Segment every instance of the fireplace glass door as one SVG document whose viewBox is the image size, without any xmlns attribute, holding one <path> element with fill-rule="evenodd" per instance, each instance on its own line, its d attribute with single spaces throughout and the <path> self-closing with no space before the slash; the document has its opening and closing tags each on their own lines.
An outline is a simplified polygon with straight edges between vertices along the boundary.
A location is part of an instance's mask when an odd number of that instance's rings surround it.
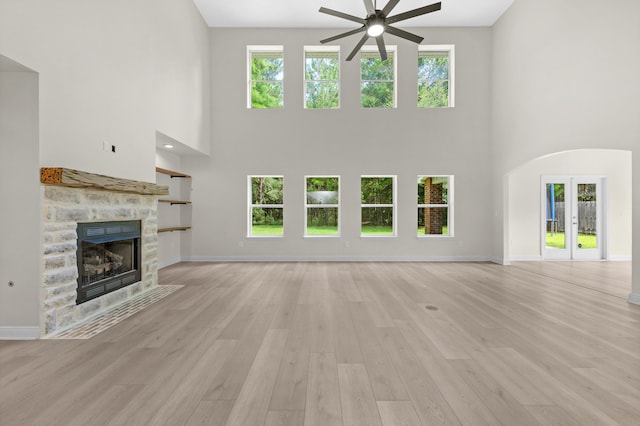
<svg viewBox="0 0 640 426">
<path fill-rule="evenodd" d="M 78 267 L 78 274 L 77 305 L 139 281 L 141 277 L 140 264 L 141 254 L 140 245 L 141 225 L 140 221 L 85 223 L 78 223 L 78 249 L 77 253 Z"/>
<path fill-rule="evenodd" d="M 84 286 L 131 271 L 135 269 L 134 246 L 134 239 L 102 243 L 96 243 L 85 241 L 82 242 L 82 248 L 83 256 L 82 285 Z"/>
</svg>

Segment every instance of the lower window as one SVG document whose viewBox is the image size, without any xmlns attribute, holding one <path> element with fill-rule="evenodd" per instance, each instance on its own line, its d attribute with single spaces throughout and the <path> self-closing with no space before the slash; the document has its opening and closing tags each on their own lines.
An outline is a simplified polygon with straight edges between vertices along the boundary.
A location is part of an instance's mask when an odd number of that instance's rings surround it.
<svg viewBox="0 0 640 426">
<path fill-rule="evenodd" d="M 305 193 L 306 205 L 305 228 L 305 236 L 340 236 L 340 206 L 339 177 L 335 176 L 323 176 L 311 177 L 305 177 Z"/>
<path fill-rule="evenodd" d="M 395 180 L 395 176 L 361 176 L 361 236 L 395 236 Z"/>
<path fill-rule="evenodd" d="M 453 176 L 418 176 L 417 183 L 418 207 L 417 236 L 453 236 L 452 206 L 453 194 Z"/>
<path fill-rule="evenodd" d="M 249 202 L 250 208 L 249 213 L 248 236 L 264 236 L 279 237 L 283 236 L 284 231 L 283 196 L 283 176 L 249 176 Z"/>
</svg>

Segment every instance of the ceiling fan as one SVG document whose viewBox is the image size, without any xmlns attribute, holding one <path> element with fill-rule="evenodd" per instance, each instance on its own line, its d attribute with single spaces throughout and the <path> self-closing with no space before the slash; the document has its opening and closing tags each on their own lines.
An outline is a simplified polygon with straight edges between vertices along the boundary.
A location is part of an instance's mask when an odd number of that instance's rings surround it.
<svg viewBox="0 0 640 426">
<path fill-rule="evenodd" d="M 401 0 L 390 0 L 382 10 L 376 9 L 375 0 L 364 0 L 364 4 L 367 12 L 367 18 L 361 18 L 348 14 L 323 7 L 319 8 L 319 12 L 335 16 L 362 24 L 362 27 L 319 41 L 323 44 L 345 37 L 362 32 L 366 32 L 346 60 L 351 61 L 366 42 L 369 37 L 375 37 L 382 61 L 387 59 L 387 54 L 383 38 L 385 32 L 416 43 L 420 44 L 424 38 L 392 26 L 391 24 L 436 11 L 441 10 L 441 2 L 436 3 L 392 16 L 387 16 L 399 2 Z"/>
</svg>

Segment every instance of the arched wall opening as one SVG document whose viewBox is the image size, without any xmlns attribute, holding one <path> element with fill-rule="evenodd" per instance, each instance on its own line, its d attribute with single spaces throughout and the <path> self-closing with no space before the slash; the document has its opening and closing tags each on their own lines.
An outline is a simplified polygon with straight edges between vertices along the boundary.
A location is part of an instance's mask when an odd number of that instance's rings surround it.
<svg viewBox="0 0 640 426">
<path fill-rule="evenodd" d="M 603 258 L 609 260 L 631 260 L 632 252 L 632 152 L 624 150 L 602 149 L 581 149 L 554 153 L 539 157 L 519 166 L 506 175 L 506 196 L 507 224 L 506 228 L 508 247 L 508 256 L 510 260 L 542 260 L 542 232 L 543 220 L 541 213 L 543 209 L 541 193 L 542 189 L 541 177 L 546 176 L 605 176 L 602 220 L 604 224 L 603 244 L 605 248 Z"/>
</svg>

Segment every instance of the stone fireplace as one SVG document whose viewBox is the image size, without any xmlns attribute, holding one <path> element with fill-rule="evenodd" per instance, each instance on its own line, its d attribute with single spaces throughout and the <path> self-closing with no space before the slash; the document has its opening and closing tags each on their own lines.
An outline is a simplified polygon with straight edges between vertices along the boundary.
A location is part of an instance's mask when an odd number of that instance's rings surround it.
<svg viewBox="0 0 640 426">
<path fill-rule="evenodd" d="M 43 251 L 44 274 L 41 290 L 41 333 L 43 337 L 58 333 L 103 311 L 157 286 L 157 195 L 161 195 L 167 189 L 153 184 L 123 180 L 62 169 L 62 175 L 55 177 L 52 182 L 43 169 L 41 180 L 44 184 Z"/>
</svg>

